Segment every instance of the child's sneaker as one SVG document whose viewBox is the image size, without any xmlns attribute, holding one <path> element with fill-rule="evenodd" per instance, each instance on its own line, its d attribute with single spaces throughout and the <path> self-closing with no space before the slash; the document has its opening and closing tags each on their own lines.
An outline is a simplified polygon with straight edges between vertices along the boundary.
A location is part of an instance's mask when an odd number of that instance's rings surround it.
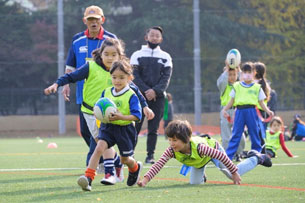
<svg viewBox="0 0 305 203">
<path fill-rule="evenodd" d="M 109 173 L 105 174 L 105 177 L 101 180 L 101 184 L 108 185 L 114 185 L 116 182 L 116 177 L 115 176 L 110 174 L 111 173 Z"/>
<path fill-rule="evenodd" d="M 122 164 L 122 167 L 118 168 L 120 167 L 115 167 L 115 172 L 116 182 L 123 182 L 124 180 L 124 167 Z"/>
<path fill-rule="evenodd" d="M 152 157 L 154 156 L 147 156 L 145 160 L 145 163 L 148 164 L 154 164 L 155 162 L 154 158 Z"/>
<path fill-rule="evenodd" d="M 128 186 L 132 186 L 136 184 L 138 181 L 140 177 L 140 173 L 143 167 L 143 164 L 141 162 L 137 162 L 138 166 L 138 170 L 137 171 L 133 173 L 129 172 L 128 178 L 127 180 L 127 184 Z"/>
<path fill-rule="evenodd" d="M 250 150 L 247 155 L 248 158 L 254 156 L 256 156 L 258 159 L 258 164 L 262 165 L 266 167 L 270 167 L 272 166 L 272 162 L 271 160 L 266 154 L 262 154 L 258 152 L 255 150 Z"/>
<path fill-rule="evenodd" d="M 91 191 L 91 185 L 92 181 L 91 178 L 84 176 L 86 175 L 81 175 L 83 176 L 80 176 L 77 182 L 80 187 L 83 189 L 81 190 L 87 191 Z"/>
</svg>

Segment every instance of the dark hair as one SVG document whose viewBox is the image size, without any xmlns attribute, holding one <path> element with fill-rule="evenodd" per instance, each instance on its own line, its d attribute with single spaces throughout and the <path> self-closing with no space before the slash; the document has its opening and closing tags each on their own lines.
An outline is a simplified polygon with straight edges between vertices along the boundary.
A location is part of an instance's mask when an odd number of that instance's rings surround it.
<svg viewBox="0 0 305 203">
<path fill-rule="evenodd" d="M 253 63 L 251 62 L 247 62 L 243 63 L 241 68 L 242 72 L 253 72 L 254 68 Z"/>
<path fill-rule="evenodd" d="M 149 30 L 155 29 L 153 30 L 158 30 L 162 33 L 160 34 L 163 35 L 163 29 L 159 26 L 154 26 L 152 27 L 151 27 L 146 30 L 146 34 L 147 34 L 151 31 Z"/>
<path fill-rule="evenodd" d="M 275 122 L 279 123 L 283 128 L 284 124 L 281 118 L 277 116 L 276 116 L 272 118 L 270 122 L 270 126 L 273 126 L 271 125 Z"/>
<path fill-rule="evenodd" d="M 184 121 L 180 120 L 173 120 L 175 121 L 171 121 L 166 128 L 165 131 L 166 136 L 170 138 L 174 138 L 174 137 L 180 140 L 185 143 L 188 143 L 190 139 L 192 134 L 192 130 L 191 126 L 189 122 L 185 120 Z"/>
<path fill-rule="evenodd" d="M 269 100 L 270 92 L 270 88 L 268 83 L 267 83 L 265 78 L 266 74 L 266 67 L 264 63 L 260 62 L 256 62 L 254 63 L 255 71 L 256 71 L 255 78 L 259 80 L 258 82 L 261 86 L 267 98 L 267 100 Z"/>
<path fill-rule="evenodd" d="M 133 70 L 132 67 L 129 62 L 128 58 L 124 58 L 124 59 L 117 61 L 113 62 L 112 66 L 109 72 L 111 73 L 109 74 L 113 74 L 114 71 L 118 69 L 125 73 L 126 74 L 132 77 L 133 80 L 133 73 L 132 75 Z"/>
<path fill-rule="evenodd" d="M 119 57 L 121 60 L 124 56 L 125 58 L 125 50 L 124 52 L 125 45 L 123 41 L 119 39 L 110 38 L 106 38 L 103 42 L 100 48 L 96 49 L 92 52 L 92 54 L 94 61 L 98 63 L 98 64 L 102 64 L 101 59 L 101 57 L 100 57 L 105 48 L 109 46 L 114 46 L 116 49 L 119 55 Z"/>
</svg>

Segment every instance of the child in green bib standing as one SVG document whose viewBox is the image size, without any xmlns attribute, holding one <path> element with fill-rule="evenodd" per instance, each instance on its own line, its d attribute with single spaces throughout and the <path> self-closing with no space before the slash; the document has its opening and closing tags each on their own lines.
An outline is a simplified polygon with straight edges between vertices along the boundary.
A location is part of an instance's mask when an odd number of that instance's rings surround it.
<svg viewBox="0 0 305 203">
<path fill-rule="evenodd" d="M 251 143 L 251 149 L 256 151 L 261 152 L 262 149 L 261 142 L 262 141 L 259 135 L 259 131 L 258 124 L 259 126 L 258 116 L 255 108 L 258 102 L 268 115 L 273 116 L 274 113 L 265 105 L 264 101 L 266 98 L 266 96 L 260 85 L 254 82 L 254 66 L 252 62 L 247 62 L 242 65 L 242 81 L 234 83 L 233 88 L 231 91 L 230 96 L 231 98 L 227 105 L 223 108 L 222 113 L 224 117 L 228 117 L 230 115 L 226 112 L 234 105 L 237 108 L 235 113 L 234 124 L 232 132 L 232 136 L 227 147 L 226 152 L 231 161 L 238 148 L 242 134 L 243 134 L 245 126 L 247 126 L 250 137 Z"/>
<path fill-rule="evenodd" d="M 227 156 L 221 145 L 214 139 L 208 137 L 192 136 L 192 129 L 190 123 L 187 121 L 175 120 L 170 122 L 165 131 L 170 146 L 166 149 L 161 157 L 150 169 L 138 183 L 139 187 L 144 187 L 163 167 L 169 160 L 173 158 L 187 166 L 191 166 L 190 175 L 190 184 L 201 184 L 205 182 L 204 176 L 205 166 L 211 161 L 229 178 L 233 180 L 234 184 L 240 184 L 241 180 L 240 176 L 253 169 L 259 164 L 268 167 L 272 165 L 270 159 L 267 155 L 261 154 L 255 151 L 249 151 L 248 156 L 249 158 L 242 161 L 236 167 L 234 164 Z"/>
</svg>

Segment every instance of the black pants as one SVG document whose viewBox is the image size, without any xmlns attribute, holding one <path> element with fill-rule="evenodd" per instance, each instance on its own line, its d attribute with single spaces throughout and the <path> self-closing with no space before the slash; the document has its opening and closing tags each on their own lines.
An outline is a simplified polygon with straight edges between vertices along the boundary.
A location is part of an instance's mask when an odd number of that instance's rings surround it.
<svg viewBox="0 0 305 203">
<path fill-rule="evenodd" d="M 89 148 L 90 146 L 90 142 L 91 134 L 88 127 L 85 119 L 82 112 L 81 111 L 81 105 L 79 105 L 79 110 L 80 124 L 80 128 L 81 134 L 86 143 Z"/>
<path fill-rule="evenodd" d="M 164 97 L 159 97 L 155 100 L 157 101 L 147 101 L 149 108 L 154 112 L 155 116 L 153 119 L 148 121 L 148 126 L 147 145 L 147 156 L 151 157 L 154 155 L 155 147 L 156 149 L 157 137 L 157 131 L 159 127 L 159 124 L 162 118 L 163 118 L 164 104 L 165 100 Z M 138 134 L 141 130 L 142 125 L 145 117 L 144 118 L 144 113 L 140 122 L 136 123 L 136 128 Z"/>
</svg>

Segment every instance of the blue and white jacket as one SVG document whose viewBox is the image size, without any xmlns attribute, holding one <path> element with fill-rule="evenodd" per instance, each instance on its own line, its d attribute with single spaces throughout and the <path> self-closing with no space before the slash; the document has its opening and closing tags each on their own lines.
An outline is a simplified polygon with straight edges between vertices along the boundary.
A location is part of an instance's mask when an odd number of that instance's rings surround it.
<svg viewBox="0 0 305 203">
<path fill-rule="evenodd" d="M 164 97 L 164 93 L 166 90 L 169 84 L 172 72 L 173 67 L 172 60 L 171 56 L 165 51 L 161 50 L 159 46 L 154 49 L 149 48 L 147 45 L 143 45 L 141 49 L 133 53 L 130 60 L 130 64 L 134 66 L 134 70 L 133 73 L 135 78 L 133 82 L 137 85 L 142 93 L 149 89 L 153 89 L 156 93 L 157 97 Z"/>
<path fill-rule="evenodd" d="M 105 38 L 109 37 L 112 38 L 118 38 L 113 34 L 101 28 L 100 32 L 97 38 L 90 38 L 88 29 L 82 32 L 78 33 L 73 37 L 72 42 L 67 55 L 66 64 L 66 69 L 69 69 L 73 71 L 79 68 L 86 63 L 86 58 L 91 59 L 92 57 L 91 52 L 100 47 Z M 76 103 L 81 105 L 82 101 L 82 94 L 84 81 L 82 80 L 77 82 L 76 91 Z"/>
</svg>

